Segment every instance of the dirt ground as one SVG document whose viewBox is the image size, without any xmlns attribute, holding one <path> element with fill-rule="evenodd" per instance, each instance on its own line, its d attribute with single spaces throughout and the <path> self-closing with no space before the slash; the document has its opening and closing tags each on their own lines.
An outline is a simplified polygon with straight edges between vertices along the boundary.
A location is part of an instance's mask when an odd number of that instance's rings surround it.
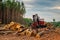
<svg viewBox="0 0 60 40">
<path fill-rule="evenodd" d="M 0 34 L 0 40 L 38 40 L 34 37 L 30 37 L 26 36 L 17 36 L 11 35 L 7 35 L 1 36 Z M 39 38 L 39 40 L 40 40 L 40 39 Z"/>
</svg>

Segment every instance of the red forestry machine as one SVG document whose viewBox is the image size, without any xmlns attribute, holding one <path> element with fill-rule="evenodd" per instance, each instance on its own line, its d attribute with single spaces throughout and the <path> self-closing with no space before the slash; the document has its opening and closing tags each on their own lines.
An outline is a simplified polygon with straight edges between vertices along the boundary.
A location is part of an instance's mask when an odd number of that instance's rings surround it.
<svg viewBox="0 0 60 40">
<path fill-rule="evenodd" d="M 32 28 L 42 28 L 46 27 L 46 21 L 45 23 L 44 19 L 40 19 L 36 13 L 34 16 L 33 14 L 33 23 L 31 25 Z"/>
</svg>

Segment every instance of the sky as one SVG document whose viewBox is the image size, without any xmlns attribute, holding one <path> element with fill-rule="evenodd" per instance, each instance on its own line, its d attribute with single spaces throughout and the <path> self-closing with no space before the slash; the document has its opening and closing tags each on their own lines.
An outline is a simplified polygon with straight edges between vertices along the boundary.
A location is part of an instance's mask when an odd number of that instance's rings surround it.
<svg viewBox="0 0 60 40">
<path fill-rule="evenodd" d="M 25 5 L 26 9 L 26 14 L 23 16 L 26 18 L 32 18 L 32 15 L 37 14 L 38 14 L 40 18 L 44 18 L 45 20 L 45 21 L 49 22 L 53 21 L 54 18 L 56 21 L 60 21 L 60 0 L 17 0 L 19 1 L 23 1 Z"/>
</svg>

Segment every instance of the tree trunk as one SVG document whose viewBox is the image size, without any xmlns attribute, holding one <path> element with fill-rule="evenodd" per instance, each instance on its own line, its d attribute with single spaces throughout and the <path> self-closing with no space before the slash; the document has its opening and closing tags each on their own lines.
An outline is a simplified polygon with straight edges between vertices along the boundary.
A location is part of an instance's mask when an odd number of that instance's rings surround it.
<svg viewBox="0 0 60 40">
<path fill-rule="evenodd" d="M 2 9 L 1 7 L 2 13 L 2 25 L 4 22 L 4 7 L 2 3 Z"/>
<path fill-rule="evenodd" d="M 1 3 L 3 1 L 1 0 L 0 0 Z"/>
</svg>

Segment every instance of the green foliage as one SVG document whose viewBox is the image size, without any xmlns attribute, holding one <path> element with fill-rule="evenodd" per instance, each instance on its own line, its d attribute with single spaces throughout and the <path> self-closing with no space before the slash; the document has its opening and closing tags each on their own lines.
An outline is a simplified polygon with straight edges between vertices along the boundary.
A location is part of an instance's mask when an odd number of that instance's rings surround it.
<svg viewBox="0 0 60 40">
<path fill-rule="evenodd" d="M 53 19 L 53 22 L 55 22 L 55 19 Z"/>
<path fill-rule="evenodd" d="M 60 27 L 60 21 L 58 22 L 53 22 L 54 26 L 56 27 Z"/>
<path fill-rule="evenodd" d="M 32 23 L 32 19 L 26 18 L 24 18 L 24 20 L 27 26 L 28 25 L 31 23 Z"/>
</svg>

